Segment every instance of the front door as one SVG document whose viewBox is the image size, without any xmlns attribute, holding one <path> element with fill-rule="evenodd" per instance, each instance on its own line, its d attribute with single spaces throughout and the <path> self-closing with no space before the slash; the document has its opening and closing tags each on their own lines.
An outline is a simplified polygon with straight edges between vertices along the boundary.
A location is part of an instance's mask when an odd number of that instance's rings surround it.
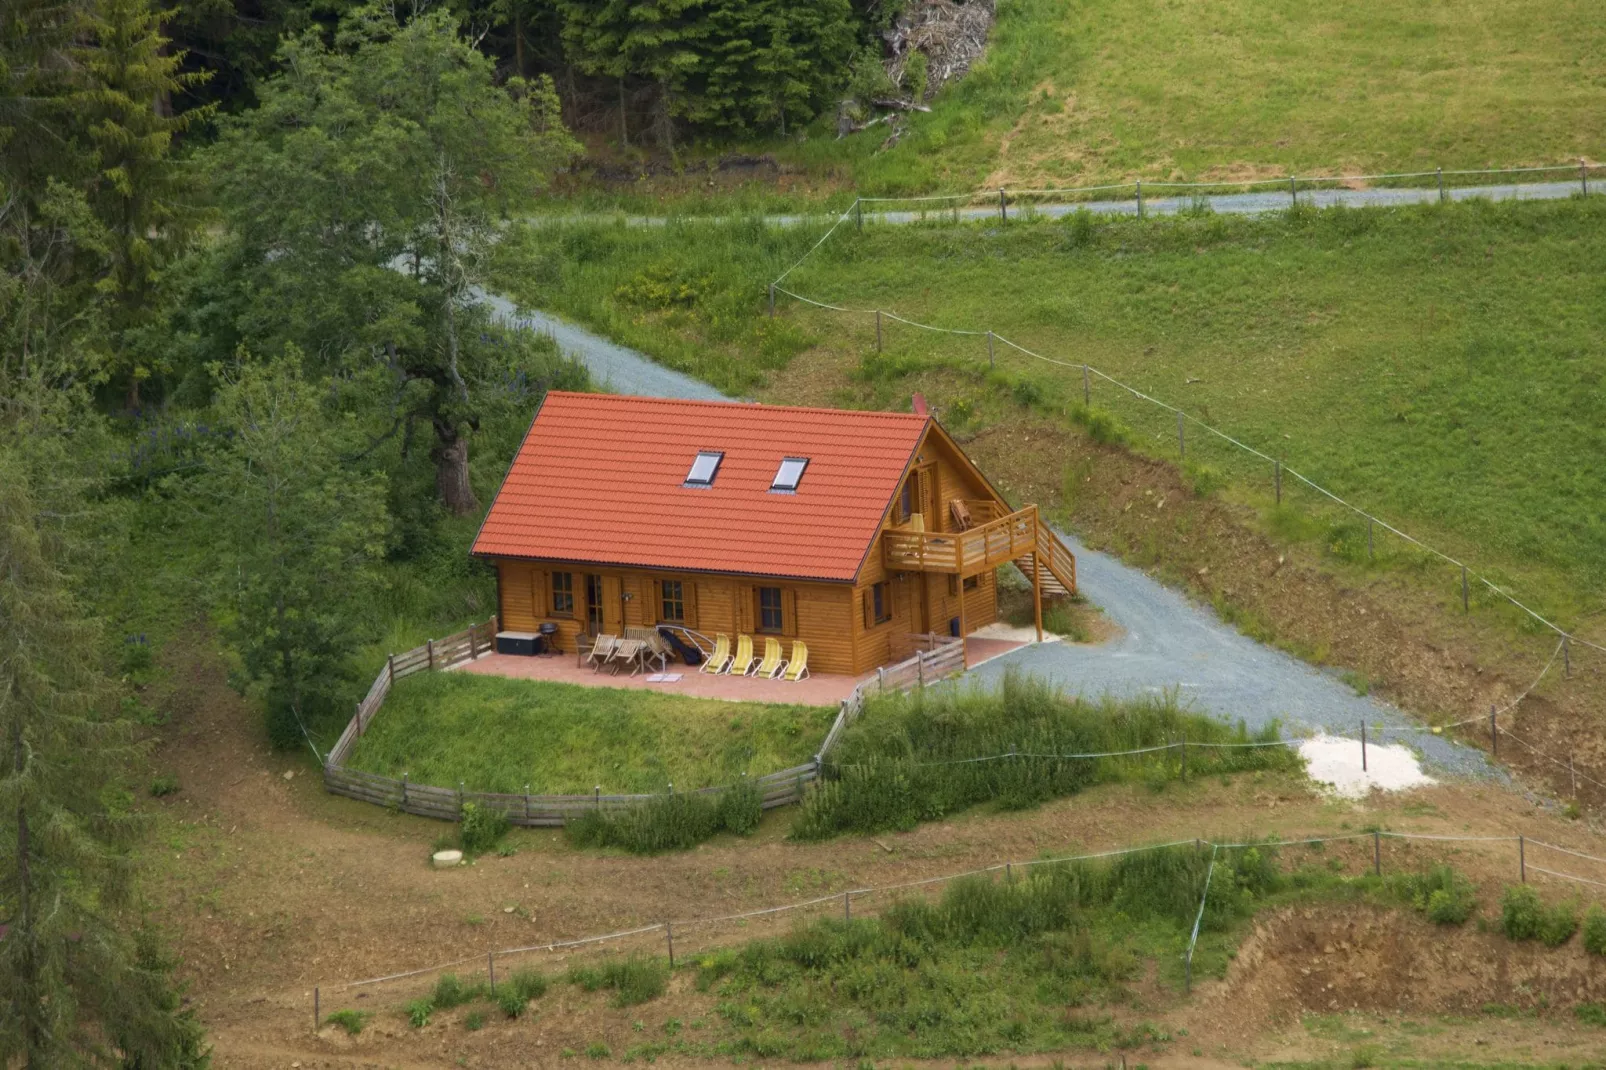
<svg viewBox="0 0 1606 1070">
<path fill-rule="evenodd" d="M 602 576 L 587 573 L 584 577 L 584 588 L 586 631 L 593 636 L 603 634 L 605 623 L 603 585 Z"/>
</svg>

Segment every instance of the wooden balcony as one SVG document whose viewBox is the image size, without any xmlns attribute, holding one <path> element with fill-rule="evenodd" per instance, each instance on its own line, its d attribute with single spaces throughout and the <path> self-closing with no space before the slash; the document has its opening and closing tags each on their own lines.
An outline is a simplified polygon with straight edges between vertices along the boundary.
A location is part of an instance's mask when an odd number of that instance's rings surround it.
<svg viewBox="0 0 1606 1070">
<path fill-rule="evenodd" d="M 1036 507 L 1031 506 L 981 522 L 974 507 L 984 505 L 991 514 L 991 502 L 968 503 L 975 526 L 963 531 L 941 532 L 923 532 L 896 528 L 886 532 L 882 539 L 884 564 L 890 571 L 916 571 L 946 573 L 968 577 L 1034 553 L 1038 546 L 1039 520 Z"/>
</svg>

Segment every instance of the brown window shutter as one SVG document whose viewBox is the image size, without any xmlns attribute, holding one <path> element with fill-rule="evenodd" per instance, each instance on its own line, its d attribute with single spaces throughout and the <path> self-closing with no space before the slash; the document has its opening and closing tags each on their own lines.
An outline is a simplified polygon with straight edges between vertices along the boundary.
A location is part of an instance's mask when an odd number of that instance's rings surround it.
<svg viewBox="0 0 1606 1070">
<path fill-rule="evenodd" d="M 863 626 L 866 633 L 874 627 L 874 617 L 873 600 L 874 596 L 873 587 L 867 587 L 861 591 L 861 605 Z"/>
<path fill-rule="evenodd" d="M 791 588 L 782 588 L 782 634 L 790 636 L 798 635 L 797 614 L 797 598 L 796 591 Z"/>
<path fill-rule="evenodd" d="M 694 630 L 698 627 L 697 612 L 697 583 L 687 578 L 683 583 L 685 626 Z"/>
</svg>

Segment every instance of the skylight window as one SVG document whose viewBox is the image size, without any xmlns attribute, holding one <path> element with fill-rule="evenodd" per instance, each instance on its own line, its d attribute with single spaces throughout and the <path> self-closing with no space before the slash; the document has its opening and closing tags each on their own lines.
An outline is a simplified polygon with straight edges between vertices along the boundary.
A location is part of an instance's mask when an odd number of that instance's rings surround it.
<svg viewBox="0 0 1606 1070">
<path fill-rule="evenodd" d="M 791 493 L 796 491 L 809 461 L 807 458 L 783 458 L 770 487 L 771 492 Z"/>
<path fill-rule="evenodd" d="M 724 455 L 721 451 L 699 451 L 683 484 L 689 487 L 712 487 Z"/>
</svg>

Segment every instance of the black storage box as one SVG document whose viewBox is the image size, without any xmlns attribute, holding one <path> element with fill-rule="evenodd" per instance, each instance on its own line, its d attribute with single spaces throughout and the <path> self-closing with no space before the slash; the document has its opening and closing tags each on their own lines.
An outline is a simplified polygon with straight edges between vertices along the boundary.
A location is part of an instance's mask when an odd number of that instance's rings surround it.
<svg viewBox="0 0 1606 1070">
<path fill-rule="evenodd" d="M 525 632 L 499 632 L 496 636 L 496 651 L 500 654 L 526 656 L 533 656 L 538 653 L 541 641 L 537 634 Z"/>
</svg>

